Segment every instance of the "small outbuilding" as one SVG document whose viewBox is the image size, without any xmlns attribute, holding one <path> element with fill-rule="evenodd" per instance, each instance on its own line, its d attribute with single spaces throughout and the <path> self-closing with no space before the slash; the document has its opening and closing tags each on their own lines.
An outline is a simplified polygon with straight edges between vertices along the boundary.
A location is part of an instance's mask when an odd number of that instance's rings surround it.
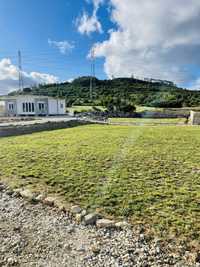
<svg viewBox="0 0 200 267">
<path fill-rule="evenodd" d="M 200 112 L 192 111 L 191 110 L 190 115 L 189 121 L 191 125 L 200 125 Z"/>
<path fill-rule="evenodd" d="M 0 102 L 1 100 L 1 106 L 4 109 L 0 112 L 5 116 L 40 116 L 63 115 L 66 113 L 66 109 L 65 100 L 63 99 L 55 98 L 46 96 L 28 95 L 18 95 L 16 96 L 9 96 L 1 97 Z"/>
</svg>

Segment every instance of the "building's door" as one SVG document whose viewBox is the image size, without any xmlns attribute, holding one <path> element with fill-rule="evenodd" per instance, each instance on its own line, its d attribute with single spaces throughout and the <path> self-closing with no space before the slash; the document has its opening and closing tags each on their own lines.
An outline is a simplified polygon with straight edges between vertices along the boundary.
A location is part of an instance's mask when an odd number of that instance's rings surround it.
<svg viewBox="0 0 200 267">
<path fill-rule="evenodd" d="M 9 101 L 7 104 L 7 112 L 9 116 L 13 116 L 17 115 L 16 112 L 16 103 L 14 102 Z"/>
<path fill-rule="evenodd" d="M 38 107 L 38 115 L 47 115 L 47 110 L 46 103 L 44 102 L 39 102 L 37 103 Z"/>
</svg>

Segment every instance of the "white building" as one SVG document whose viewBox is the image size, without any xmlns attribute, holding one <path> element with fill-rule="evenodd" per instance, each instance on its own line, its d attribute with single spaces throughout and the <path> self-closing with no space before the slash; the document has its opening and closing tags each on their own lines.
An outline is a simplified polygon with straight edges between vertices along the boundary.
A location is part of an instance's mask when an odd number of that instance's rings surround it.
<svg viewBox="0 0 200 267">
<path fill-rule="evenodd" d="M 44 96 L 28 95 L 18 95 L 16 96 L 11 96 L 1 97 L 0 99 L 1 103 L 0 107 L 5 107 L 1 111 L 2 114 L 6 116 L 39 116 L 64 115 L 66 112 L 65 100 L 51 97 Z"/>
<path fill-rule="evenodd" d="M 189 121 L 191 125 L 200 125 L 200 112 L 192 111 L 190 113 Z"/>
</svg>

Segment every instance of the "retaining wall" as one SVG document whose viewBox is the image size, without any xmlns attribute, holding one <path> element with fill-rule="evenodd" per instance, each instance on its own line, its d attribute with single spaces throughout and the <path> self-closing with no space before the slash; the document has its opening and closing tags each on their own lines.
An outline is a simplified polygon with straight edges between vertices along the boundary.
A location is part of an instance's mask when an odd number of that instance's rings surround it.
<svg viewBox="0 0 200 267">
<path fill-rule="evenodd" d="M 72 120 L 70 121 L 65 121 L 53 122 L 37 123 L 29 125 L 18 125 L 0 126 L 0 137 L 4 137 L 21 135 L 35 133 L 33 132 L 47 131 L 59 129 L 68 128 L 83 125 L 92 124 L 95 122 L 76 120 Z"/>
</svg>

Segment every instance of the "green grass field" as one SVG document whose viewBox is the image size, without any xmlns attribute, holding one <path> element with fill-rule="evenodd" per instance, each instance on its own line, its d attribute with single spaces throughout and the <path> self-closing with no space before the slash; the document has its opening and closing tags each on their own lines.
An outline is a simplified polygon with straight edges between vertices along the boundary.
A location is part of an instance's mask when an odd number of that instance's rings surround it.
<svg viewBox="0 0 200 267">
<path fill-rule="evenodd" d="M 75 203 L 92 210 L 96 209 L 109 216 L 122 217 L 128 217 L 134 224 L 143 223 L 152 230 L 166 237 L 173 235 L 186 238 L 196 239 L 200 238 L 200 128 L 184 126 L 157 126 L 153 127 L 127 126 L 90 125 L 67 129 L 16 137 L 0 138 L 0 180 L 6 181 L 15 187 L 24 186 L 30 187 L 36 190 L 46 190 L 50 193 L 56 193 L 68 203 Z"/>
<path fill-rule="evenodd" d="M 151 125 L 168 124 L 182 124 L 186 123 L 186 119 L 184 118 L 162 118 L 158 119 L 148 118 L 109 118 L 108 122 L 109 121 L 111 123 L 125 123 L 138 124 Z"/>
</svg>

